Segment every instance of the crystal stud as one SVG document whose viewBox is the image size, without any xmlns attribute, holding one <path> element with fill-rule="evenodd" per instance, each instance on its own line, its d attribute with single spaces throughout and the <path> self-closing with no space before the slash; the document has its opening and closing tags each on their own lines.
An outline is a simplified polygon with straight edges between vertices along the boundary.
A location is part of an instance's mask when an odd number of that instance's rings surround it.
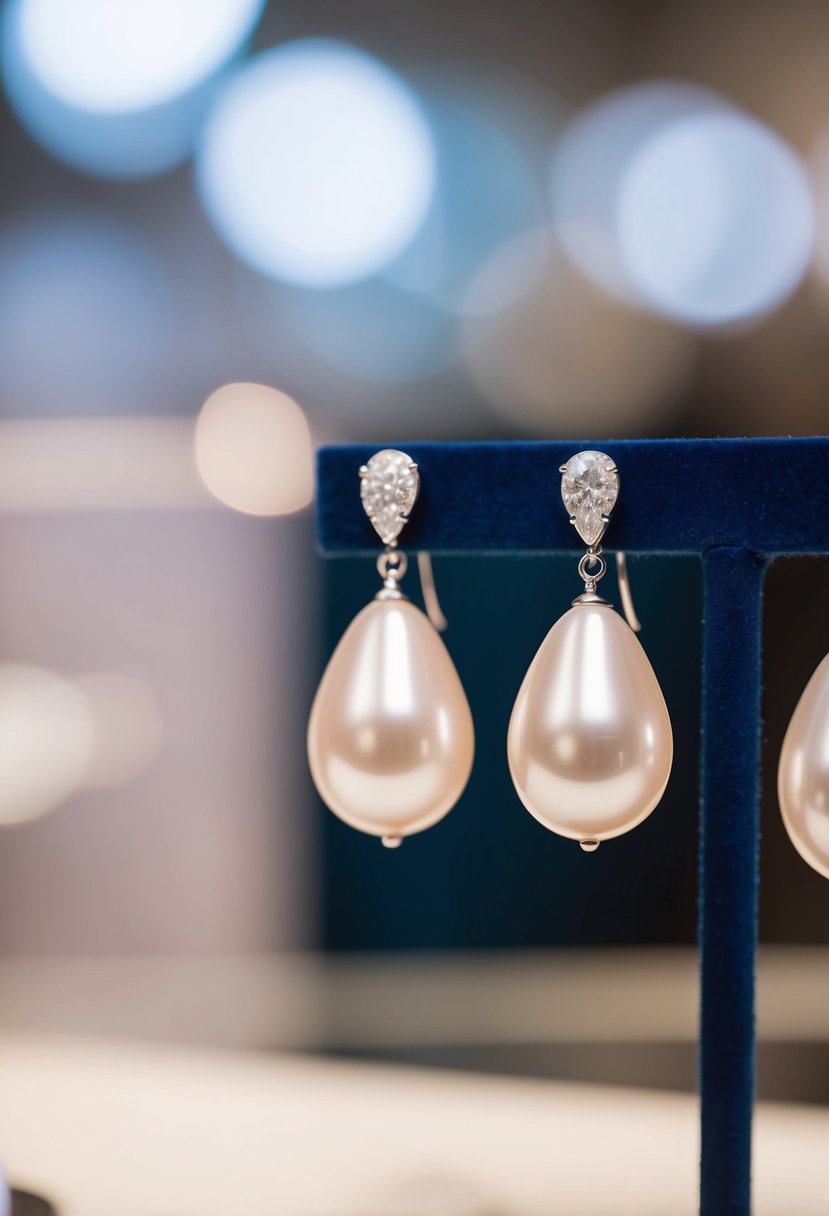
<svg viewBox="0 0 829 1216">
<path fill-rule="evenodd" d="M 588 547 L 596 544 L 603 535 L 609 517 L 617 501 L 619 490 L 619 475 L 613 460 L 605 454 L 597 451 L 583 451 L 571 457 L 563 467 L 561 488 L 562 498 L 577 531 Z"/>
<path fill-rule="evenodd" d="M 385 544 L 392 544 L 400 534 L 416 501 L 419 489 L 419 477 L 417 466 L 407 454 L 397 450 L 385 449 L 375 454 L 360 470 L 362 505 L 376 532 Z"/>
</svg>

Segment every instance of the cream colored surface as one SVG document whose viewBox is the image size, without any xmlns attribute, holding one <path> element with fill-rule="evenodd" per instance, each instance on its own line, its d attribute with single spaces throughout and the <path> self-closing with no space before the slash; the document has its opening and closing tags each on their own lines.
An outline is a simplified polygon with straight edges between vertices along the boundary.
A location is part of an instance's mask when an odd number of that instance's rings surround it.
<svg viewBox="0 0 829 1216">
<path fill-rule="evenodd" d="M 491 1213 L 495 1216 L 693 1216 L 696 1190 L 696 1105 L 692 1097 L 264 1056 L 53 1039 L 0 1038 L 0 1143 L 11 1182 L 51 1195 L 64 1216 L 218 1216 L 241 1212 L 248 1216 L 373 1216 Z M 829 1138 L 829 1112 L 781 1107 L 760 1110 L 757 1129 L 756 1216 L 818 1216 L 825 1213 L 825 1148 Z M 412 1207 L 411 1195 L 426 1189 L 454 1197 L 451 1204 Z"/>
<path fill-rule="evenodd" d="M 308 759 L 317 788 L 327 805 L 344 821 L 366 833 L 398 838 L 423 830 L 440 820 L 456 803 L 468 780 L 475 750 L 472 717 L 461 683 L 444 645 L 424 614 L 405 599 L 373 600 L 351 623 L 331 658 L 315 698 L 308 729 Z"/>
<path fill-rule="evenodd" d="M 606 840 L 634 828 L 652 811 L 661 798 L 670 774 L 673 751 L 671 724 L 662 692 L 642 647 L 623 619 L 609 606 L 581 604 L 571 609 L 553 626 L 533 660 L 516 699 L 508 731 L 508 759 L 513 782 L 526 809 L 547 828 L 575 840 Z"/>
<path fill-rule="evenodd" d="M 829 879 L 829 654 L 816 670 L 798 702 L 789 725 L 781 751 L 778 774 L 778 796 L 784 824 L 795 847 L 804 859 L 819 873 Z"/>
</svg>

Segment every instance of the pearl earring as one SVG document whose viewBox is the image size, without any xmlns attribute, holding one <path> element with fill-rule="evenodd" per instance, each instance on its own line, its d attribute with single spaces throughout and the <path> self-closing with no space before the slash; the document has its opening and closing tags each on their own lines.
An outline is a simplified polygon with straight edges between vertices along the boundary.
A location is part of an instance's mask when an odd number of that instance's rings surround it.
<svg viewBox="0 0 829 1216">
<path fill-rule="evenodd" d="M 386 847 L 397 847 L 404 837 L 434 825 L 454 806 L 467 784 L 474 756 L 474 733 L 471 713 L 459 677 L 440 638 L 428 618 L 402 594 L 399 586 L 407 567 L 406 555 L 397 548 L 397 540 L 407 521 L 420 489 L 418 467 L 403 451 L 385 450 L 376 453 L 359 471 L 362 506 L 386 548 L 376 562 L 384 586 L 348 627 L 328 664 L 313 703 L 308 730 L 308 756 L 313 779 L 323 800 L 340 819 L 363 832 L 380 837 Z M 431 579 L 424 581 L 424 592 L 433 597 Z"/>
<path fill-rule="evenodd" d="M 778 772 L 778 795 L 783 821 L 792 843 L 800 854 L 818 873 L 829 879 L 829 654 L 815 671 L 801 696 L 790 721 L 781 750 Z"/>
<path fill-rule="evenodd" d="M 587 451 L 576 454 L 562 468 L 562 498 L 575 528 L 588 547 L 578 566 L 585 590 L 551 629 L 531 663 L 515 701 L 508 732 L 508 761 L 513 783 L 526 809 L 548 829 L 579 842 L 585 851 L 594 851 L 600 842 L 622 834 L 641 823 L 659 803 L 671 772 L 673 747 L 670 719 L 658 681 L 632 629 L 595 590 L 606 569 L 600 543 L 619 493 L 619 473 L 612 459 L 601 452 Z M 619 577 L 625 605 L 630 603 L 626 577 Z M 622 558 L 619 574 L 626 573 Z"/>
</svg>

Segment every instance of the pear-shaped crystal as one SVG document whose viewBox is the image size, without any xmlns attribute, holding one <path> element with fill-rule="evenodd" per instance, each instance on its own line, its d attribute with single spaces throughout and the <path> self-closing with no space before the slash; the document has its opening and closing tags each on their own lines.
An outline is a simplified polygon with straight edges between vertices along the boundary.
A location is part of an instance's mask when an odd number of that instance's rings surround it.
<svg viewBox="0 0 829 1216">
<path fill-rule="evenodd" d="M 563 469 L 561 490 L 563 500 L 579 534 L 588 546 L 600 540 L 606 525 L 606 517 L 610 515 L 617 500 L 619 491 L 619 476 L 613 460 L 605 454 L 597 451 L 583 451 L 570 458 Z"/>
<path fill-rule="evenodd" d="M 374 455 L 360 471 L 361 481 L 361 498 L 364 509 L 380 539 L 387 545 L 395 540 L 404 527 L 419 492 L 419 478 L 417 467 L 409 456 L 399 450 L 385 449 Z"/>
</svg>

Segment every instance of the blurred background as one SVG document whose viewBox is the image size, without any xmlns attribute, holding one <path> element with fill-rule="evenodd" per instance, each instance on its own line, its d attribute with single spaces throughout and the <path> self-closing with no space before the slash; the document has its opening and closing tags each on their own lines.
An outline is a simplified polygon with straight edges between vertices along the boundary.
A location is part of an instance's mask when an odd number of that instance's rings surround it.
<svg viewBox="0 0 829 1216">
<path fill-rule="evenodd" d="M 506 725 L 521 676 L 547 629 L 573 597 L 574 563 L 559 558 L 436 560 L 436 578 L 451 627 L 445 637 L 475 714 L 479 753 L 469 789 L 445 822 L 392 855 L 327 814 L 310 785 L 303 738 L 313 690 L 334 643 L 377 585 L 372 561 L 322 562 L 313 551 L 313 447 L 321 442 L 431 439 L 815 434 L 827 431 L 829 404 L 829 9 L 815 2 L 585 0 L 379 4 L 246 0 L 7 0 L 1 7 L 0 210 L 0 1158 L 15 1181 L 51 1191 L 63 1211 L 356 1213 L 397 1216 L 549 1212 L 549 1161 L 526 1129 L 541 1123 L 563 1136 L 555 1174 L 567 1215 L 613 1211 L 693 1211 L 696 847 L 701 581 L 695 560 L 634 557 L 631 574 L 646 647 L 672 710 L 676 768 L 661 809 L 638 830 L 588 858 L 523 813 L 503 763 Z M 758 1212 L 818 1213 L 819 1151 L 829 1128 L 829 887 L 797 857 L 780 824 L 773 781 L 780 744 L 795 702 L 828 645 L 829 561 L 779 560 L 767 578 L 759 1089 L 769 1106 L 758 1131 Z M 440 1156 L 483 1107 L 492 1116 L 477 1145 L 505 1144 L 502 1178 Z M 146 1146 L 138 1189 L 72 1140 L 78 1131 Z M 324 1181 L 309 1161 L 309 1140 L 325 1159 L 341 1131 L 333 1113 L 347 1105 L 362 1112 L 361 1141 Z M 254 1167 L 249 1131 L 261 1085 L 286 1098 L 267 1113 L 279 1182 Z M 586 1197 L 568 1136 L 614 1140 L 617 1156 Z M 209 1167 L 214 1137 L 227 1157 L 225 1193 Z M 210 1095 L 245 1134 L 209 1121 Z M 408 1132 L 392 1138 L 387 1125 L 397 1101 Z"/>
</svg>

